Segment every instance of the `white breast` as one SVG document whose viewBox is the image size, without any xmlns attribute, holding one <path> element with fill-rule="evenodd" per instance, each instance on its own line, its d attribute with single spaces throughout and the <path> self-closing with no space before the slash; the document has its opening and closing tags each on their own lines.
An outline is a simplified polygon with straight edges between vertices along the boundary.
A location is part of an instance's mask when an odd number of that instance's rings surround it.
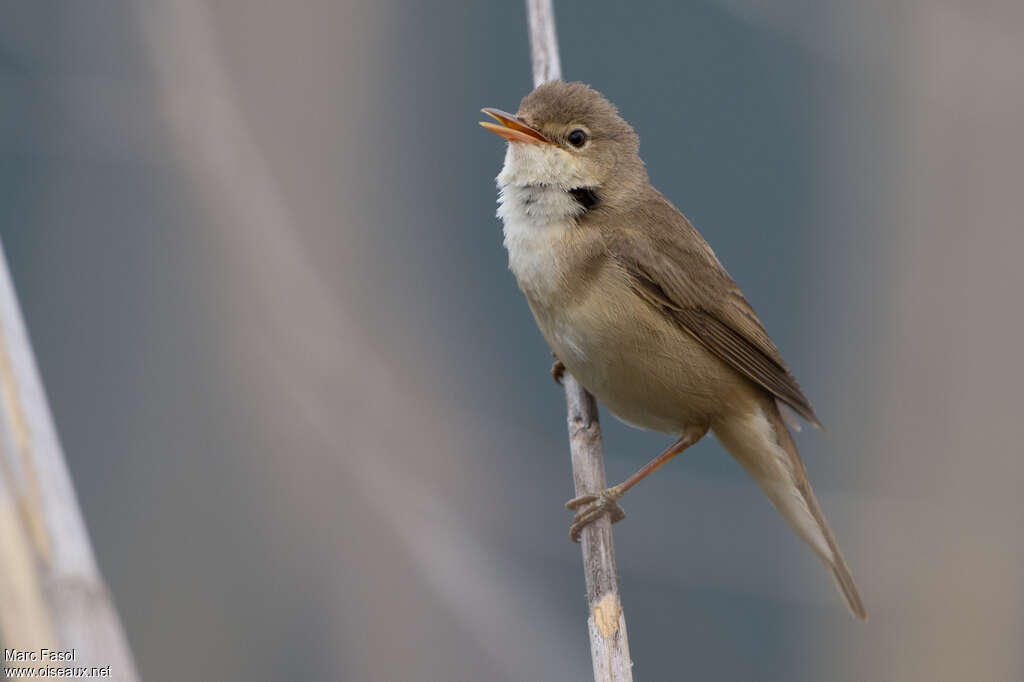
<svg viewBox="0 0 1024 682">
<path fill-rule="evenodd" d="M 561 260 L 556 257 L 563 241 L 575 227 L 574 217 L 579 211 L 579 206 L 565 190 L 548 186 L 527 187 L 509 186 L 502 188 L 498 213 L 504 224 L 504 245 L 509 255 L 509 265 L 524 292 L 533 298 L 543 301 L 561 287 L 565 275 Z"/>
<path fill-rule="evenodd" d="M 524 292 L 535 301 L 543 302 L 560 289 L 565 277 L 561 260 L 555 257 L 563 242 L 576 226 L 575 221 L 583 209 L 568 190 L 580 181 L 573 159 L 563 150 L 547 145 L 509 144 L 504 166 L 497 179 L 500 191 L 498 215 L 504 223 L 504 243 L 509 255 L 509 265 Z"/>
<path fill-rule="evenodd" d="M 567 298 L 568 261 L 565 250 L 573 231 L 579 229 L 576 221 L 584 209 L 569 192 L 571 188 L 587 185 L 586 180 L 580 176 L 574 157 L 555 146 L 526 144 L 509 144 L 504 166 L 497 179 L 500 191 L 498 215 L 504 223 L 504 244 L 509 256 L 509 266 L 530 302 L 542 331 L 552 347 L 565 362 L 580 365 L 586 358 L 586 339 L 582 338 L 573 319 L 575 303 Z"/>
</svg>

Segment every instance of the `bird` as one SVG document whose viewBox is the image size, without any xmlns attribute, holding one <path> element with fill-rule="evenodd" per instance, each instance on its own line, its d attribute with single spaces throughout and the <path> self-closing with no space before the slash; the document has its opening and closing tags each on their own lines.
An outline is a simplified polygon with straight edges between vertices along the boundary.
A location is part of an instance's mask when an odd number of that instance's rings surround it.
<svg viewBox="0 0 1024 682">
<path fill-rule="evenodd" d="M 541 84 L 523 98 L 515 115 L 488 107 L 481 110 L 494 120 L 479 124 L 509 142 L 498 179 L 498 209 L 509 266 L 556 361 L 553 374 L 566 370 L 622 422 L 674 436 L 676 440 L 653 460 L 617 486 L 570 500 L 566 506 L 576 512 L 569 534 L 576 540 L 585 526 L 607 513 L 615 523 L 625 516 L 617 501 L 642 479 L 711 432 L 750 475 L 783 518 L 826 566 L 853 616 L 866 620 L 865 606 L 815 494 L 784 417 L 787 408 L 820 429 L 820 420 L 749 303 L 697 229 L 651 182 L 639 152 L 639 136 L 608 99 L 587 84 L 557 80 Z"/>
</svg>

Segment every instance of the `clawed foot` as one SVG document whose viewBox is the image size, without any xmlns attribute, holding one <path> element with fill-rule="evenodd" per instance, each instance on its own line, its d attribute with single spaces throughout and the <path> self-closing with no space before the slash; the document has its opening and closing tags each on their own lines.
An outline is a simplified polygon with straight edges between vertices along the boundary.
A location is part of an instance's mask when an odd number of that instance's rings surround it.
<svg viewBox="0 0 1024 682">
<path fill-rule="evenodd" d="M 607 513 L 612 523 L 617 523 L 626 517 L 625 513 L 617 502 L 625 493 L 618 485 L 597 493 L 585 494 L 566 502 L 566 508 L 570 510 L 577 510 L 570 528 L 570 537 L 575 542 L 579 542 L 583 528 Z"/>
<path fill-rule="evenodd" d="M 566 368 L 562 361 L 552 354 L 556 361 L 552 364 L 550 372 L 555 382 L 561 385 L 563 376 L 566 370 Z"/>
</svg>

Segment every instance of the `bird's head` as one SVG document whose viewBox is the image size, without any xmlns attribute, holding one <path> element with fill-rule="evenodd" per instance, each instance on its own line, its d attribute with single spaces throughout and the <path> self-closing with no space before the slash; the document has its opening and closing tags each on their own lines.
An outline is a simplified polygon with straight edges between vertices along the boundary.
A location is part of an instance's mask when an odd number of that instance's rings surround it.
<svg viewBox="0 0 1024 682">
<path fill-rule="evenodd" d="M 512 114 L 489 108 L 482 109 L 498 123 L 482 122 L 482 126 L 509 141 L 504 167 L 497 180 L 500 186 L 554 186 L 570 192 L 587 194 L 585 200 L 612 206 L 626 204 L 647 181 L 646 172 L 638 154 L 638 137 L 632 128 L 618 113 L 616 107 L 597 91 L 582 83 L 553 81 L 541 85 L 523 98 L 516 113 Z"/>
</svg>

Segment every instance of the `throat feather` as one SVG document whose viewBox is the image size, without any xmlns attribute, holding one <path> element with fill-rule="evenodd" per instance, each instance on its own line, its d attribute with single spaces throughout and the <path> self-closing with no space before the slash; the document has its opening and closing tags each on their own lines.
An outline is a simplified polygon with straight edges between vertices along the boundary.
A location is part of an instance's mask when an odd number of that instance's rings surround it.
<svg viewBox="0 0 1024 682">
<path fill-rule="evenodd" d="M 576 221 L 583 209 L 565 188 L 549 185 L 511 186 L 502 187 L 498 214 L 504 222 L 504 245 L 508 252 L 510 268 L 516 276 L 520 286 L 533 301 L 546 301 L 558 296 L 558 292 L 564 288 L 565 276 L 565 263 L 560 256 L 570 235 L 577 227 Z"/>
<path fill-rule="evenodd" d="M 584 211 L 589 211 L 600 203 L 600 199 L 594 189 L 585 187 L 570 189 L 569 194 L 582 206 Z"/>
</svg>

